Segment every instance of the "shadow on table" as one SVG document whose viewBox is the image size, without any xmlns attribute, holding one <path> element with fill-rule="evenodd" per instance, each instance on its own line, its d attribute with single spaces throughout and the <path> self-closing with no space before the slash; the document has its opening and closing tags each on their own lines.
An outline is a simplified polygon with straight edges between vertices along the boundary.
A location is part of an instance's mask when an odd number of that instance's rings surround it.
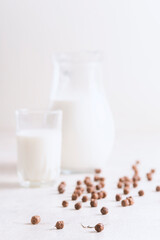
<svg viewBox="0 0 160 240">
<path fill-rule="evenodd" d="M 1 161 L 0 166 L 0 176 L 4 176 L 2 178 L 5 180 L 1 181 L 0 182 L 0 190 L 9 189 L 14 189 L 19 188 L 19 184 L 15 180 L 11 181 L 6 181 L 9 180 L 8 177 L 8 176 L 12 176 L 15 175 L 16 177 L 16 163 L 10 162 L 6 163 L 4 162 L 2 163 Z"/>
<path fill-rule="evenodd" d="M 0 175 L 11 174 L 16 174 L 16 163 L 0 163 Z"/>
<path fill-rule="evenodd" d="M 0 190 L 9 189 L 15 189 L 19 188 L 19 184 L 16 182 L 0 182 Z"/>
</svg>

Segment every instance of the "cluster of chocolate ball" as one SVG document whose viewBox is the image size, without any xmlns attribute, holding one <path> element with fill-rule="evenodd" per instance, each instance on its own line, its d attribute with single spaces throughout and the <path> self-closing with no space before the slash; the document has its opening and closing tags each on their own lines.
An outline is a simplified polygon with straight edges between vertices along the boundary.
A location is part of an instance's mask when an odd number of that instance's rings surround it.
<svg viewBox="0 0 160 240">
<path fill-rule="evenodd" d="M 75 210 L 78 210 L 82 208 L 82 203 L 90 200 L 90 206 L 93 207 L 97 207 L 98 205 L 98 201 L 99 199 L 103 199 L 107 197 L 107 193 L 103 189 L 105 186 L 105 178 L 101 176 L 100 177 L 101 169 L 95 169 L 95 175 L 93 180 L 92 182 L 91 177 L 87 176 L 85 177 L 83 181 L 79 180 L 76 182 L 76 186 L 72 194 L 71 199 L 72 201 L 76 201 L 77 200 L 81 197 L 81 201 L 78 201 L 74 206 Z M 60 194 L 64 193 L 66 184 L 64 183 L 66 182 L 61 182 L 58 187 L 58 190 Z M 102 229 L 102 226 L 103 224 L 100 223 L 95 226 L 95 230 L 98 232 L 102 231 L 104 229 L 104 225 Z M 109 212 L 107 207 L 102 207 L 100 210 L 101 214 L 104 215 L 108 214 L 108 212 Z M 69 202 L 67 200 L 63 200 L 62 202 L 62 206 L 66 208 L 67 207 L 69 206 Z M 85 194 L 83 196 L 84 192 L 90 194 L 90 197 Z M 101 226 L 100 228 L 98 227 Z"/>
<path fill-rule="evenodd" d="M 126 176 L 119 178 L 119 180 L 117 184 L 117 188 L 121 189 L 122 187 L 123 189 L 123 193 L 124 195 L 128 195 L 129 194 L 131 189 L 131 184 L 133 188 L 137 188 L 138 186 L 138 182 L 142 180 L 141 179 L 139 175 L 138 166 L 140 162 L 139 161 L 135 161 L 137 162 L 132 166 L 132 168 L 134 172 L 132 179 Z M 116 194 L 115 199 L 117 201 L 121 201 L 122 208 L 123 207 L 130 206 L 134 204 L 134 200 L 132 196 L 128 197 L 127 198 L 122 200 L 122 195 L 120 194 Z M 155 169 L 151 169 L 146 175 L 147 180 L 150 181 L 152 180 L 153 176 L 154 172 L 155 174 Z M 143 190 L 139 190 L 138 193 L 139 197 L 144 196 L 144 192 Z M 157 186 L 156 189 L 156 191 L 160 191 L 160 186 Z"/>
<path fill-rule="evenodd" d="M 75 210 L 80 210 L 85 202 L 90 201 L 90 206 L 93 207 L 97 207 L 98 205 L 98 200 L 103 199 L 107 197 L 107 193 L 103 189 L 105 186 L 105 178 L 101 176 L 100 177 L 101 169 L 95 169 L 95 175 L 92 181 L 90 176 L 86 176 L 83 181 L 79 180 L 76 182 L 76 186 L 71 196 L 71 200 L 74 201 L 78 200 L 81 196 L 81 201 L 76 202 L 74 206 Z M 123 189 L 123 193 L 124 195 L 128 195 L 130 193 L 131 187 L 136 188 L 138 187 L 138 182 L 142 180 L 140 178 L 138 169 L 139 161 L 135 161 L 137 162 L 132 166 L 134 173 L 132 177 L 133 178 L 130 178 L 126 176 L 121 177 L 118 182 L 117 184 L 117 188 L 122 189 Z M 117 201 L 121 201 L 121 206 L 123 207 L 130 206 L 134 204 L 134 200 L 132 196 L 127 197 L 124 199 L 122 199 L 122 194 L 116 194 L 115 199 Z M 104 224 L 100 223 L 99 223 L 94 226 L 95 227 L 89 226 L 84 226 L 82 225 L 83 228 L 94 228 L 96 232 L 100 232 L 104 230 Z M 61 194 L 65 193 L 66 188 L 66 184 L 64 181 L 59 184 L 58 188 L 58 192 Z M 38 224 L 41 220 L 40 216 L 35 215 L 31 219 L 31 223 L 35 225 L 36 224 Z M 148 181 L 151 181 L 156 170 L 152 169 L 146 175 Z M 58 222 L 54 225 L 58 229 L 63 229 L 64 227 L 64 221 L 56 221 Z M 108 214 L 109 211 L 107 207 L 102 207 L 100 210 L 101 214 L 104 215 Z M 61 205 L 65 208 L 69 206 L 69 202 L 67 200 L 63 200 Z M 144 195 L 144 191 L 139 189 L 138 194 L 140 197 Z M 160 186 L 157 186 L 156 189 L 157 192 L 160 192 Z M 86 195 L 90 193 L 90 196 Z M 86 192 L 86 194 L 83 193 Z"/>
</svg>

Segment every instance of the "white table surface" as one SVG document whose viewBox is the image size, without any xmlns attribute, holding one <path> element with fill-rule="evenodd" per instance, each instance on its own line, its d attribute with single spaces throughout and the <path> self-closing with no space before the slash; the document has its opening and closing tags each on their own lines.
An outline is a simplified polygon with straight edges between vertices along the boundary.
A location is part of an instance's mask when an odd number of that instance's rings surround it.
<svg viewBox="0 0 160 240">
<path fill-rule="evenodd" d="M 155 240 L 160 238 L 160 192 L 155 192 L 155 188 L 160 182 L 160 134 L 145 134 L 141 135 L 129 134 L 122 134 L 117 136 L 113 152 L 107 164 L 107 171 L 103 174 L 106 178 L 106 189 L 108 196 L 106 199 L 98 201 L 98 208 L 93 208 L 89 207 L 89 202 L 83 203 L 83 207 L 78 211 L 74 210 L 74 206 L 75 202 L 70 201 L 70 196 L 75 185 L 75 181 L 84 178 L 84 174 L 61 176 L 61 180 L 65 180 L 67 184 L 66 192 L 62 195 L 57 193 L 57 185 L 49 188 L 30 189 L 20 188 L 17 182 L 16 167 L 16 156 L 15 139 L 13 135 L 1 131 L 0 138 L 0 239 L 7 240 L 26 240 L 57 239 L 62 240 L 81 239 L 85 240 L 92 239 L 129 240 L 144 239 L 146 240 L 151 239 Z M 121 207 L 120 202 L 115 202 L 115 194 L 123 191 L 116 188 L 117 179 L 121 176 L 125 175 L 132 176 L 131 166 L 137 158 L 142 162 L 139 167 L 142 180 L 137 189 L 132 190 L 130 194 L 134 197 L 135 205 L 125 208 Z M 105 223 L 105 228 L 103 232 L 97 233 L 92 229 L 82 229 L 81 224 L 94 226 L 98 222 Z M 152 168 L 156 168 L 156 172 L 151 182 L 147 182 L 144 174 Z M 30 225 L 30 217 L 37 214 L 41 216 L 41 223 L 37 225 Z M 55 230 L 53 227 L 58 220 L 64 220 L 65 226 L 63 230 Z M 100 208 L 105 205 L 109 210 L 109 214 L 102 216 L 100 213 Z M 64 199 L 69 200 L 69 208 L 62 208 L 61 203 Z M 140 188 L 145 191 L 145 197 L 138 197 L 137 193 Z"/>
</svg>

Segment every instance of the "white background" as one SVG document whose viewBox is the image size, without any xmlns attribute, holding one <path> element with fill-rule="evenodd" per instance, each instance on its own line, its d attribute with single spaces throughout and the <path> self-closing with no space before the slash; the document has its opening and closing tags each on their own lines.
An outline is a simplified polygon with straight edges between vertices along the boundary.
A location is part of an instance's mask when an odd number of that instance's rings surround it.
<svg viewBox="0 0 160 240">
<path fill-rule="evenodd" d="M 52 77 L 52 69 L 51 56 L 54 51 L 101 50 L 105 51 L 106 55 L 105 62 L 105 84 L 106 94 L 114 116 L 117 131 L 148 132 L 153 132 L 160 131 L 160 19 L 160 0 L 46 0 L 0 0 L 0 128 L 6 129 L 10 128 L 14 128 L 15 123 L 14 114 L 15 109 L 21 107 L 46 107 L 48 102 L 50 91 L 50 85 Z"/>
</svg>

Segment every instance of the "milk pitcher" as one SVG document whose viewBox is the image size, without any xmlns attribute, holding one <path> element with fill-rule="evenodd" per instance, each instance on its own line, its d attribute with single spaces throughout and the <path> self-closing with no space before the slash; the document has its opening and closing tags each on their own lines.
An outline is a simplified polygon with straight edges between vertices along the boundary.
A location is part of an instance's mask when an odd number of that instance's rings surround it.
<svg viewBox="0 0 160 240">
<path fill-rule="evenodd" d="M 53 57 L 53 82 L 50 99 L 50 110 L 57 110 L 61 109 L 63 112 L 62 137 L 62 163 L 61 165 L 62 169 L 77 172 L 84 172 L 91 171 L 95 168 L 105 168 L 107 165 L 107 160 L 112 149 L 114 140 L 114 126 L 111 112 L 106 98 L 106 94 L 103 85 L 103 72 L 102 68 L 103 58 L 102 54 L 97 52 L 86 52 L 84 53 L 71 53 L 55 54 Z"/>
</svg>

